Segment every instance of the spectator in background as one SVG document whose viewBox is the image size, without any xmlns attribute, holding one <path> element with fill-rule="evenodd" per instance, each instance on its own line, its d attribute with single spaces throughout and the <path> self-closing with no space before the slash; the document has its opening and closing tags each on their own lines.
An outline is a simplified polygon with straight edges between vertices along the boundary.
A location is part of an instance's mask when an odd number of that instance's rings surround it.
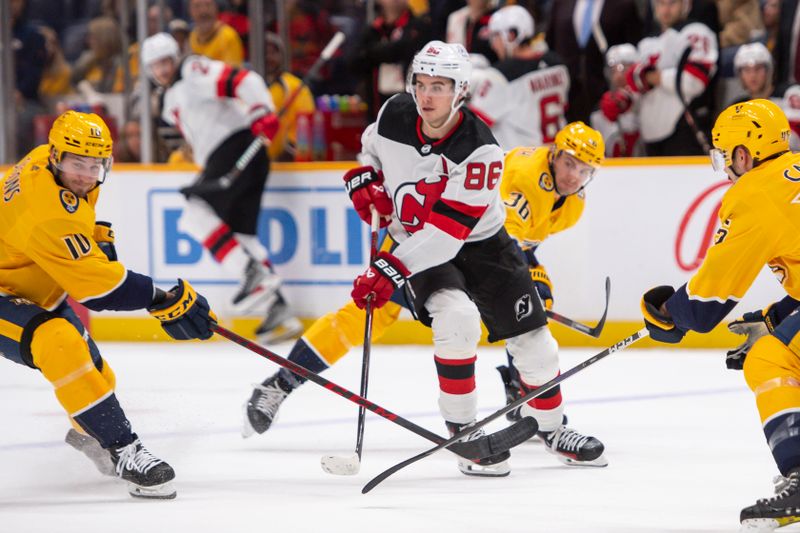
<svg viewBox="0 0 800 533">
<path fill-rule="evenodd" d="M 763 43 L 751 43 L 739 47 L 734 58 L 734 69 L 745 93 L 739 95 L 729 102 L 725 107 L 752 99 L 760 98 L 767 99 L 772 97 L 775 90 L 773 82 L 773 62 L 771 54 Z"/>
<path fill-rule="evenodd" d="M 286 0 L 286 6 L 288 21 L 291 53 L 289 70 L 299 76 L 304 76 L 319 56 L 322 50 L 333 35 L 334 31 L 330 24 L 328 11 L 323 9 L 315 2 L 303 0 Z"/>
<path fill-rule="evenodd" d="M 765 30 L 764 41 L 767 47 L 771 52 L 774 51 L 780 22 L 780 0 L 761 0 L 761 15 Z"/>
<path fill-rule="evenodd" d="M 173 11 L 169 6 L 165 6 L 162 16 L 160 4 L 154 4 L 147 8 L 146 15 L 147 19 L 146 21 L 147 37 L 164 30 L 160 26 L 163 21 L 165 29 L 173 19 Z M 128 49 L 129 67 L 130 75 L 133 80 L 137 79 L 139 75 L 139 66 L 140 46 L 138 42 L 132 42 Z"/>
<path fill-rule="evenodd" d="M 233 28 L 241 38 L 243 46 L 246 52 L 248 48 L 248 37 L 250 28 L 250 24 L 247 12 L 248 0 L 228 0 L 218 15 L 219 20 Z"/>
<path fill-rule="evenodd" d="M 81 54 L 74 66 L 71 78 L 72 85 L 76 86 L 83 80 L 87 80 L 94 90 L 100 93 L 122 92 L 124 88 L 124 74 L 122 64 L 124 58 L 121 52 L 122 47 L 119 24 L 111 17 L 98 17 L 90 21 L 88 30 L 87 41 L 88 49 Z"/>
<path fill-rule="evenodd" d="M 800 11 L 798 7 L 798 0 L 782 0 L 780 7 L 780 13 L 778 29 L 773 55 L 775 62 L 776 75 L 775 80 L 777 84 L 792 83 L 797 83 L 800 78 L 800 46 Z"/>
<path fill-rule="evenodd" d="M 189 40 L 190 31 L 188 23 L 184 20 L 180 19 L 172 19 L 168 26 L 169 33 L 171 34 L 178 44 L 181 55 L 188 55 L 191 51 Z"/>
<path fill-rule="evenodd" d="M 33 122 L 34 116 L 44 111 L 39 99 L 39 89 L 46 57 L 46 50 L 44 38 L 37 28 L 30 24 L 27 17 L 27 5 L 25 0 L 10 0 L 10 7 L 12 38 L 11 46 L 14 53 L 15 88 L 14 97 L 17 116 L 17 158 L 21 157 L 34 147 Z"/>
<path fill-rule="evenodd" d="M 269 89 L 277 113 L 281 112 L 288 100 L 301 84 L 301 80 L 292 74 L 284 71 L 283 64 L 284 45 L 279 36 L 268 31 L 265 35 L 265 80 Z M 297 138 L 296 122 L 298 113 L 314 113 L 315 109 L 314 98 L 309 88 L 304 86 L 288 108 L 280 118 L 280 126 L 268 149 L 269 156 L 271 161 L 290 161 L 294 160 L 294 154 Z"/>
<path fill-rule="evenodd" d="M 716 0 L 717 7 L 721 29 L 719 33 L 719 47 L 723 48 L 742 45 L 751 41 L 763 32 L 763 24 L 760 13 L 759 0 Z"/>
<path fill-rule="evenodd" d="M 141 131 L 139 121 L 129 121 L 122 126 L 119 138 L 113 145 L 113 152 L 114 162 L 131 163 L 137 163 L 141 161 Z"/>
<path fill-rule="evenodd" d="M 39 86 L 39 95 L 46 102 L 50 102 L 74 91 L 70 82 L 72 69 L 65 59 L 56 32 L 51 28 L 43 26 L 38 29 L 45 41 L 46 57 L 45 57 L 43 73 Z"/>
<path fill-rule="evenodd" d="M 408 0 L 377 0 L 382 12 L 363 33 L 355 54 L 351 61 L 352 69 L 362 75 L 364 84 L 364 99 L 368 107 L 368 118 L 370 122 L 376 119 L 378 110 L 388 98 L 405 90 L 406 74 L 409 65 L 418 49 L 429 40 L 430 26 L 428 19 L 415 17 L 409 9 Z"/>
<path fill-rule="evenodd" d="M 484 55 L 490 64 L 496 62 L 498 58 L 491 46 L 489 40 L 488 22 L 495 10 L 494 5 L 496 0 L 468 0 L 466 6 L 451 13 L 447 20 L 446 42 L 462 44 L 469 53 Z"/>
<path fill-rule="evenodd" d="M 189 0 L 189 11 L 194 27 L 189 37 L 190 46 L 193 53 L 206 56 L 212 59 L 222 61 L 232 66 L 241 67 L 244 61 L 244 49 L 242 41 L 237 32 L 230 26 L 218 20 L 218 7 L 215 0 Z"/>
<path fill-rule="evenodd" d="M 549 47 L 561 57 L 569 70 L 571 81 L 567 122 L 580 120 L 588 123 L 592 111 L 607 88 L 604 73 L 604 54 L 610 46 L 625 43 L 637 43 L 641 37 L 642 22 L 634 0 L 560 0 L 552 3 L 546 38 Z"/>
</svg>

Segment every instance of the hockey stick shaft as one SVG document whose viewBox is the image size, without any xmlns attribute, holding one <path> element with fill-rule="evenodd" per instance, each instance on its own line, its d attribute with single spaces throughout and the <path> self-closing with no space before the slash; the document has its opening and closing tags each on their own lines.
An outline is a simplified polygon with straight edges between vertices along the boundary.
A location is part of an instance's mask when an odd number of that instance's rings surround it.
<svg viewBox="0 0 800 533">
<path fill-rule="evenodd" d="M 373 319 L 373 300 L 370 296 L 367 300 L 365 311 L 365 327 L 362 357 L 362 363 L 360 389 L 360 395 L 366 399 L 367 394 L 369 370 L 370 363 Z M 370 264 L 374 261 L 377 255 L 379 224 L 379 218 L 377 210 L 373 207 L 371 213 Z M 355 452 L 360 461 L 362 455 L 365 424 L 366 409 L 363 405 L 359 405 L 357 431 L 356 447 Z"/>
<path fill-rule="evenodd" d="M 571 319 L 550 310 L 545 310 L 547 317 L 554 321 L 592 337 L 598 338 L 602 332 L 606 321 L 610 296 L 610 278 L 606 276 L 605 285 L 605 306 L 603 314 L 597 324 L 593 327 L 587 325 Z"/>
<path fill-rule="evenodd" d="M 468 428 L 454 435 L 447 441 L 393 466 L 369 481 L 362 489 L 362 493 L 366 494 L 388 477 L 400 470 L 438 451 L 468 434 L 488 424 L 508 412 L 521 406 L 531 400 L 541 396 L 567 379 L 611 354 L 626 348 L 649 334 L 648 329 L 644 328 L 623 339 L 606 349 L 579 364 L 539 387 L 531 391 Z"/>
<path fill-rule="evenodd" d="M 683 94 L 682 81 L 683 71 L 687 64 L 692 49 L 691 45 L 685 49 L 680 58 L 676 73 L 676 93 L 683 107 L 684 119 L 691 128 L 700 147 L 707 154 L 710 152 L 711 148 L 705 134 L 697 125 L 695 118 L 686 101 Z"/>
<path fill-rule="evenodd" d="M 300 376 L 321 386 L 330 391 L 352 402 L 363 406 L 368 410 L 428 440 L 437 444 L 445 442 L 444 438 L 370 401 L 275 353 L 213 322 L 210 328 L 214 332 Z M 475 460 L 483 457 L 479 451 L 485 443 L 480 440 L 475 440 L 467 442 L 459 443 L 452 442 L 447 445 L 449 450 L 465 458 Z M 507 444 L 510 447 L 526 440 L 535 432 L 535 427 L 531 428 L 518 421 L 519 431 L 510 431 L 514 426 L 482 438 L 489 439 L 494 435 L 502 437 L 511 436 L 512 441 Z"/>
<path fill-rule="evenodd" d="M 259 134 L 250 144 L 236 161 L 233 168 L 219 179 L 203 186 L 202 181 L 193 186 L 185 187 L 183 192 L 211 192 L 223 190 L 229 188 L 268 141 Z M 340 31 L 334 35 L 310 69 L 293 90 L 281 107 L 277 114 L 278 120 L 285 115 L 303 90 L 317 74 L 324 64 L 329 60 L 342 44 L 345 38 L 344 33 Z"/>
</svg>

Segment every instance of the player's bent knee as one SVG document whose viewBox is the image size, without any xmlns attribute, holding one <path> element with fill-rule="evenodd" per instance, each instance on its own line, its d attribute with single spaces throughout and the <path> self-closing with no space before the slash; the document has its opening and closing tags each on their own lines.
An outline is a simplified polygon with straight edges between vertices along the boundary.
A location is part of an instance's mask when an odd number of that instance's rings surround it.
<svg viewBox="0 0 800 533">
<path fill-rule="evenodd" d="M 452 290 L 442 290 L 433 294 L 426 303 L 426 307 L 432 318 L 432 325 L 433 339 L 436 355 L 441 358 L 450 359 L 462 359 L 474 356 L 481 336 L 480 314 L 474 302 L 462 291 Z"/>
<path fill-rule="evenodd" d="M 796 357 L 790 349 L 773 335 L 767 335 L 756 341 L 748 353 L 743 366 L 744 377 L 751 390 L 755 391 L 764 383 L 785 374 L 786 361 Z"/>
<path fill-rule="evenodd" d="M 559 372 L 558 349 L 558 344 L 546 325 L 539 328 L 507 340 L 507 349 L 514 359 L 514 363 L 526 384 L 531 385 L 539 385 L 548 381 L 555 377 Z"/>
<path fill-rule="evenodd" d="M 39 368 L 45 378 L 53 385 L 58 400 L 70 415 L 77 412 L 113 391 L 114 377 L 109 367 L 105 374 L 97 370 L 86 341 L 73 325 L 63 318 L 56 318 L 39 325 L 33 334 L 30 349 L 34 365 Z"/>
</svg>

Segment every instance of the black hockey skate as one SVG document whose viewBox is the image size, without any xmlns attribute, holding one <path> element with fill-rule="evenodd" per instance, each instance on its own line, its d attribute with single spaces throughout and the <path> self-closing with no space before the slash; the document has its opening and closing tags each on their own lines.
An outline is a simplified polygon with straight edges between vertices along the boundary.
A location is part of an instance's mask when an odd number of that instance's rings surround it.
<svg viewBox="0 0 800 533">
<path fill-rule="evenodd" d="M 176 492 L 170 483 L 175 477 L 174 471 L 169 464 L 151 454 L 137 438 L 134 442 L 126 446 L 109 449 L 110 456 L 115 468 L 117 476 L 128 482 L 128 489 L 131 496 L 143 498 L 160 499 L 172 499 L 176 498 Z"/>
<path fill-rule="evenodd" d="M 608 462 L 604 456 L 604 445 L 595 437 L 583 435 L 561 424 L 554 432 L 539 432 L 539 437 L 543 440 L 547 450 L 557 456 L 560 461 L 569 466 L 580 466 L 603 467 L 607 466 Z"/>
<path fill-rule="evenodd" d="M 508 460 L 510 457 L 510 451 L 505 451 L 489 457 L 483 458 L 476 462 L 460 457 L 458 459 L 458 464 L 460 471 L 466 475 L 488 477 L 500 477 L 509 475 L 510 471 Z M 475 423 L 466 424 L 462 424 L 446 421 L 446 425 L 451 436 L 459 432 L 468 426 Z M 485 436 L 485 431 L 481 428 L 469 434 L 469 435 L 461 440 L 465 442 L 478 439 Z"/>
<path fill-rule="evenodd" d="M 264 308 L 264 304 L 274 297 L 275 293 L 281 284 L 281 279 L 262 263 L 250 258 L 244 273 L 244 277 L 237 293 L 233 298 L 232 302 L 234 309 L 237 313 L 251 313 Z"/>
<path fill-rule="evenodd" d="M 520 386 L 520 382 L 512 377 L 511 369 L 505 365 L 501 365 L 496 368 L 500 374 L 503 382 L 506 398 L 506 405 L 508 405 L 521 397 Z M 519 407 L 506 413 L 505 416 L 509 422 L 518 422 L 522 417 L 520 413 L 520 407 Z"/>
<path fill-rule="evenodd" d="M 775 478 L 780 481 L 776 484 L 776 493 L 773 497 L 759 500 L 753 505 L 745 508 L 741 511 L 740 518 L 742 527 L 740 531 L 764 532 L 795 523 L 800 521 L 800 470 L 794 470 L 785 478 Z"/>
<path fill-rule="evenodd" d="M 267 431 L 276 418 L 280 406 L 293 389 L 281 378 L 279 374 L 275 374 L 260 384 L 256 384 L 250 398 L 244 405 L 244 422 L 242 432 L 243 438 L 248 438 L 256 433 L 261 434 Z"/>
<path fill-rule="evenodd" d="M 85 435 L 72 428 L 70 428 L 65 437 L 65 442 L 75 449 L 81 452 L 90 459 L 101 474 L 108 476 L 116 476 L 114 463 L 112 461 L 109 451 L 101 447 L 100 443 L 91 436 Z"/>
<path fill-rule="evenodd" d="M 285 300 L 279 294 L 273 299 L 273 303 L 268 307 L 266 317 L 256 330 L 256 335 L 260 344 L 269 344 L 291 339 L 297 337 L 302 333 L 303 329 L 302 323 L 294 316 Z"/>
</svg>

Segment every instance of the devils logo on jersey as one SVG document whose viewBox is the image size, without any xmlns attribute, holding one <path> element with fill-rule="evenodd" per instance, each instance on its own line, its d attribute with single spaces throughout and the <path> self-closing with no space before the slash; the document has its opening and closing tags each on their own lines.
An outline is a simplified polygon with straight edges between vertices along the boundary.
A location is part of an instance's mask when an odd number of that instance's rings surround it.
<svg viewBox="0 0 800 533">
<path fill-rule="evenodd" d="M 438 201 L 446 187 L 447 180 L 445 176 L 425 178 L 417 182 L 405 182 L 395 191 L 394 200 L 400 222 L 409 233 L 413 233 L 421 229 L 426 221 L 434 205 Z"/>
</svg>

